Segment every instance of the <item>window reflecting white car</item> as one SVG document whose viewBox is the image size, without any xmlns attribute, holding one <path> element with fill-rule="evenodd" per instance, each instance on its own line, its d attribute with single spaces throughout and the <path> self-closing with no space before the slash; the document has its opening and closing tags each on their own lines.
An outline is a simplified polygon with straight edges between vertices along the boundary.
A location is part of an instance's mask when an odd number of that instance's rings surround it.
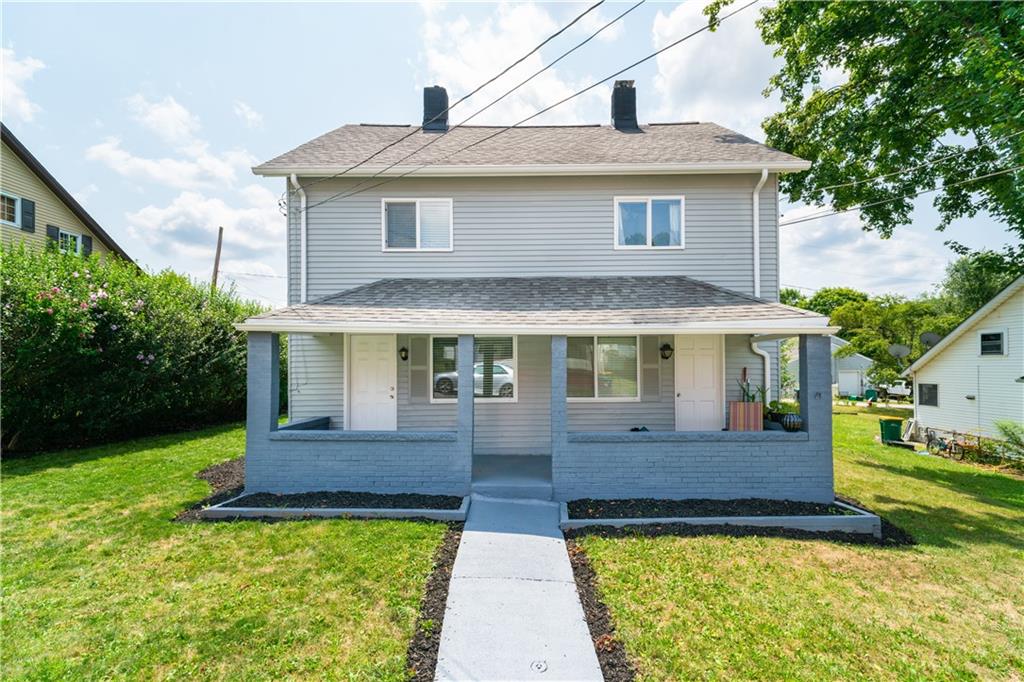
<svg viewBox="0 0 1024 682">
<path fill-rule="evenodd" d="M 490 397 L 514 397 L 514 372 L 512 368 L 502 363 L 493 363 L 493 376 Z M 458 373 L 453 371 L 437 374 L 434 379 L 434 391 L 436 396 L 457 396 L 458 380 Z M 474 363 L 474 393 L 478 396 L 484 396 L 484 363 Z"/>
</svg>

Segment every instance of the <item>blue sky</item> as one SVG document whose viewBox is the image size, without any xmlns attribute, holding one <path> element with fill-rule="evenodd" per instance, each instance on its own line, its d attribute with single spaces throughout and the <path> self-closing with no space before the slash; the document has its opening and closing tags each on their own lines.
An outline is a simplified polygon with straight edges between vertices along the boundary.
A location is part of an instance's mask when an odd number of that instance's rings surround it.
<svg viewBox="0 0 1024 682">
<path fill-rule="evenodd" d="M 170 268 L 208 279 L 218 223 L 227 229 L 222 269 L 243 294 L 277 306 L 284 303 L 284 223 L 276 205 L 284 182 L 253 177 L 248 167 L 346 122 L 418 122 L 423 85 L 446 85 L 453 100 L 496 73 L 582 10 L 582 3 L 64 4 L 3 2 L 3 120 L 134 258 L 150 269 Z M 1009 238 L 1003 227 L 985 216 L 956 223 L 945 233 L 933 232 L 938 220 L 928 195 L 918 199 L 915 221 L 886 242 L 862 230 L 856 213 L 783 228 L 783 284 L 807 288 L 846 284 L 875 292 L 914 295 L 932 289 L 952 255 L 942 242 L 953 238 L 976 248 L 1001 246 Z M 726 22 L 716 34 L 703 34 L 624 76 L 636 79 L 641 121 L 711 120 L 761 140 L 760 121 L 778 106 L 760 94 L 777 63 L 753 26 L 755 7 Z M 510 124 L 704 24 L 701 2 L 649 3 L 474 122 Z M 451 112 L 456 122 L 574 44 L 629 5 L 608 3 L 489 89 Z M 607 122 L 609 89 L 603 86 L 535 122 Z M 785 206 L 787 217 L 810 210 Z"/>
</svg>

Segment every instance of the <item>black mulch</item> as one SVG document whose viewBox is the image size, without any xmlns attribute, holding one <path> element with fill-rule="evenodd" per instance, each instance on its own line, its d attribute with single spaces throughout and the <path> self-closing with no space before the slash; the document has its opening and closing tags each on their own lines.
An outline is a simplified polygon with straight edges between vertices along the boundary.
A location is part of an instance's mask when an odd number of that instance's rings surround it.
<svg viewBox="0 0 1024 682">
<path fill-rule="evenodd" d="M 407 650 L 407 668 L 413 680 L 426 682 L 434 679 L 442 627 L 452 570 L 461 538 L 463 527 L 463 523 L 451 523 L 435 556 L 433 569 L 428 579 L 421 604 L 414 635 Z"/>
<path fill-rule="evenodd" d="M 320 491 L 315 492 L 291 494 L 252 493 L 233 502 L 231 506 L 244 507 L 288 508 L 346 508 L 421 509 L 458 509 L 462 503 L 462 498 L 457 496 L 414 494 L 410 493 L 392 494 L 383 494 L 343 491 Z"/>
<path fill-rule="evenodd" d="M 570 539 L 566 542 L 578 592 L 605 682 L 626 682 L 635 679 L 635 670 L 627 655 L 624 646 L 615 636 L 615 628 L 607 607 L 600 598 L 596 575 L 584 550 L 574 541 Z"/>
<path fill-rule="evenodd" d="M 244 457 L 240 457 L 207 468 L 197 473 L 196 477 L 209 483 L 213 491 L 211 495 L 191 506 L 177 516 L 173 521 L 180 522 L 195 522 L 203 520 L 199 514 L 200 510 L 220 503 L 241 494 L 244 488 Z"/>
<path fill-rule="evenodd" d="M 714 499 L 689 499 L 675 500 L 644 498 L 606 500 L 584 499 L 571 500 L 568 504 L 569 518 L 574 519 L 596 519 L 684 517 L 745 516 L 839 515 L 848 515 L 854 513 L 836 505 L 793 501 L 755 498 L 722 500 Z"/>
</svg>

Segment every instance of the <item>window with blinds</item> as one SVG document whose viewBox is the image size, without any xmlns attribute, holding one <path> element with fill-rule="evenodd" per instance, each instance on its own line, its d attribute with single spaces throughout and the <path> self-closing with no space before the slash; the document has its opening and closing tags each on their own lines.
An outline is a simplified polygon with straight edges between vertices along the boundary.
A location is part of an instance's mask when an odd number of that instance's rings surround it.
<svg viewBox="0 0 1024 682">
<path fill-rule="evenodd" d="M 382 199 L 382 241 L 384 251 L 452 251 L 453 213 L 453 203 L 451 199 Z"/>
<path fill-rule="evenodd" d="M 475 398 L 514 401 L 517 395 L 516 383 L 517 363 L 515 336 L 501 337 L 476 337 L 474 343 L 474 365 L 473 388 Z M 458 337 L 432 337 L 430 347 L 430 374 L 432 385 L 432 401 L 457 400 L 460 381 L 457 365 Z"/>
<path fill-rule="evenodd" d="M 639 339 L 635 336 L 597 336 L 593 337 L 567 337 L 567 398 L 574 399 L 635 400 L 639 398 Z"/>
</svg>

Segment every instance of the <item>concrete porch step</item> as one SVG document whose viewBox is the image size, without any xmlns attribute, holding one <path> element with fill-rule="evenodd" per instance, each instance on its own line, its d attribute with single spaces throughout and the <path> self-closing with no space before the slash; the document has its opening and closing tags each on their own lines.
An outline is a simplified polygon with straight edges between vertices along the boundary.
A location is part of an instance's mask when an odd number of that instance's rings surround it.
<svg viewBox="0 0 1024 682">
<path fill-rule="evenodd" d="M 471 486 L 472 493 L 494 498 L 551 500 L 553 493 L 552 483 L 536 482 L 495 482 L 473 482 Z"/>
<path fill-rule="evenodd" d="M 498 498 L 513 498 L 551 500 L 553 496 L 553 489 L 551 477 L 551 457 L 537 456 L 497 455 L 474 455 L 471 491 L 476 494 Z"/>
</svg>

